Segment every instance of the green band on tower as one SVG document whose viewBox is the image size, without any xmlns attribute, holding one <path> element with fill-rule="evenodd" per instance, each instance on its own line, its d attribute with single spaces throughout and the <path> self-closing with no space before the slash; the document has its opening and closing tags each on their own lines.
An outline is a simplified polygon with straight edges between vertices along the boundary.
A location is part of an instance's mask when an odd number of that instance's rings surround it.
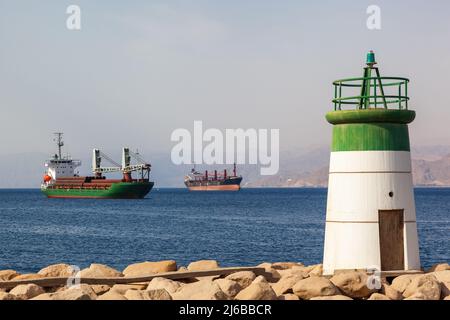
<svg viewBox="0 0 450 320">
<path fill-rule="evenodd" d="M 333 128 L 332 152 L 341 151 L 410 151 L 408 128 L 406 124 L 384 123 L 353 123 L 351 124 L 347 124 L 335 125 Z"/>
</svg>

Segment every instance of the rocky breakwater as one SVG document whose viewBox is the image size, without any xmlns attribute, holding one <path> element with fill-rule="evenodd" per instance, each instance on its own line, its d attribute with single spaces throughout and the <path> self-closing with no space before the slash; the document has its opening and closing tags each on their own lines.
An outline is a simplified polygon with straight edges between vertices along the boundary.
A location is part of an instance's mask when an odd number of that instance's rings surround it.
<svg viewBox="0 0 450 320">
<path fill-rule="evenodd" d="M 382 279 L 380 288 L 370 288 L 367 273 L 359 271 L 346 271 L 340 272 L 331 277 L 322 276 L 322 265 L 305 266 L 301 263 L 289 262 L 280 262 L 276 263 L 264 263 L 257 266 L 265 270 L 264 275 L 258 275 L 251 271 L 241 271 L 223 275 L 213 275 L 173 280 L 163 277 L 154 277 L 151 281 L 127 284 L 104 284 L 100 281 L 96 284 L 81 284 L 73 286 L 61 285 L 57 286 L 39 285 L 32 281 L 37 279 L 74 277 L 73 269 L 68 264 L 59 264 L 48 266 L 33 274 L 20 274 L 13 270 L 0 270 L 0 287 L 9 281 L 24 280 L 25 283 L 9 288 L 0 289 L 0 300 L 169 300 L 358 300 L 450 300 L 450 266 L 446 263 L 436 265 L 422 274 L 409 274 L 396 277 L 390 282 Z M 75 278 L 106 279 L 124 279 L 132 277 L 140 277 L 171 272 L 176 273 L 213 270 L 220 268 L 215 260 L 205 260 L 193 262 L 186 267 L 178 267 L 174 260 L 155 262 L 145 262 L 133 264 L 120 271 L 102 264 L 92 264 L 75 275 Z"/>
</svg>

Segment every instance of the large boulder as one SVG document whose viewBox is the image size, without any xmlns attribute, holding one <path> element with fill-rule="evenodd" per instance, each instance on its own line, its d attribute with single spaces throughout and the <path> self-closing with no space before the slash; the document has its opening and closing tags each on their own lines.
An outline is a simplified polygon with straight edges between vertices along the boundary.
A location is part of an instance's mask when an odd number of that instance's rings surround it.
<svg viewBox="0 0 450 320">
<path fill-rule="evenodd" d="M 108 285 L 91 285 L 91 287 L 94 292 L 97 296 L 101 295 L 109 291 L 112 288 Z"/>
<path fill-rule="evenodd" d="M 101 295 L 96 299 L 98 300 L 127 300 L 127 298 L 125 296 L 114 290 L 109 290 L 109 291 Z"/>
<path fill-rule="evenodd" d="M 219 265 L 217 261 L 215 260 L 198 260 L 200 261 L 195 261 L 190 263 L 187 267 L 188 271 L 202 271 L 215 269 L 219 268 Z"/>
<path fill-rule="evenodd" d="M 439 300 L 441 295 L 441 288 L 440 284 L 434 275 L 430 274 L 426 274 L 415 278 L 410 282 L 403 293 L 403 295 L 407 298 L 420 295 L 425 300 Z"/>
<path fill-rule="evenodd" d="M 441 264 L 436 264 L 431 267 L 427 272 L 432 272 L 441 271 L 450 270 L 450 265 L 447 263 L 439 263 Z"/>
<path fill-rule="evenodd" d="M 41 294 L 45 293 L 44 289 L 41 287 L 37 285 L 33 284 L 23 284 L 17 286 L 10 291 L 10 294 L 14 294 L 17 297 L 22 300 L 27 300 L 35 297 Z"/>
<path fill-rule="evenodd" d="M 383 294 L 378 293 L 374 293 L 367 299 L 370 300 L 391 300 L 390 298 Z"/>
<path fill-rule="evenodd" d="M 204 271 L 211 270 L 219 268 L 219 263 L 215 260 L 198 260 L 200 261 L 195 261 L 190 263 L 187 268 L 188 271 Z M 205 276 L 197 277 L 193 280 L 213 280 L 220 277 L 219 275 L 213 275 L 211 276 Z"/>
<path fill-rule="evenodd" d="M 277 269 L 273 268 L 271 263 L 269 263 L 265 262 L 260 264 L 256 267 L 263 268 L 264 268 L 266 274 L 265 276 L 268 282 L 277 282 L 281 277 L 281 276 Z"/>
<path fill-rule="evenodd" d="M 301 299 L 310 299 L 315 297 L 324 296 L 332 296 L 340 294 L 340 293 L 336 286 L 332 282 L 325 278 L 321 277 L 311 277 L 298 281 L 293 287 L 293 293 L 297 295 Z"/>
<path fill-rule="evenodd" d="M 278 296 L 287 293 L 292 293 L 292 289 L 295 284 L 300 281 L 304 279 L 303 275 L 296 274 L 292 274 L 292 275 L 283 276 L 280 280 L 272 285 L 272 287 L 275 292 Z"/>
<path fill-rule="evenodd" d="M 128 266 L 124 269 L 122 273 L 127 277 L 133 277 L 146 276 L 151 275 L 157 273 L 163 273 L 168 272 L 177 271 L 177 266 L 175 260 L 164 260 L 166 261 L 150 262 L 144 262 L 132 264 Z"/>
<path fill-rule="evenodd" d="M 22 274 L 17 276 L 13 278 L 15 281 L 18 280 L 32 280 L 44 278 L 44 276 L 40 274 L 31 273 L 29 274 Z"/>
<path fill-rule="evenodd" d="M 19 276 L 19 272 L 18 274 L 15 270 L 1 270 L 0 273 L 0 281 L 8 281 L 18 276 Z"/>
<path fill-rule="evenodd" d="M 202 280 L 197 282 L 189 283 L 184 285 L 176 292 L 172 294 L 172 299 L 175 300 L 227 300 L 228 298 L 226 294 L 221 290 L 218 284 L 210 280 Z"/>
<path fill-rule="evenodd" d="M 125 298 L 129 300 L 172 300 L 172 299 L 169 293 L 164 289 L 156 289 L 154 290 L 128 290 L 125 294 Z"/>
<path fill-rule="evenodd" d="M 332 295 L 330 296 L 320 296 L 311 298 L 310 300 L 353 300 L 352 298 L 342 295 Z"/>
<path fill-rule="evenodd" d="M 229 275 L 225 277 L 225 279 L 235 281 L 240 285 L 242 289 L 244 289 L 250 285 L 256 277 L 256 276 L 253 272 L 249 271 L 239 271 L 241 272 L 236 272 Z"/>
<path fill-rule="evenodd" d="M 403 293 L 407 287 L 411 282 L 413 279 L 421 275 L 414 274 L 410 275 L 408 274 L 404 274 L 406 275 L 401 275 L 395 278 L 394 279 L 391 284 L 391 287 L 401 293 Z"/>
<path fill-rule="evenodd" d="M 258 280 L 256 278 L 251 285 L 241 291 L 235 296 L 235 300 L 276 300 L 277 296 L 270 285 L 266 281 Z"/>
<path fill-rule="evenodd" d="M 394 300 L 401 300 L 403 299 L 403 295 L 398 291 L 396 290 L 391 286 L 385 283 L 383 283 L 381 288 L 380 293 L 388 297 L 389 299 Z"/>
<path fill-rule="evenodd" d="M 60 264 L 56 264 L 50 265 L 40 270 L 38 273 L 44 277 L 69 277 L 73 275 L 75 271 L 71 266 L 67 264 L 62 263 Z"/>
<path fill-rule="evenodd" d="M 53 301 L 54 300 L 96 300 L 97 296 L 90 286 L 86 284 L 80 284 L 82 285 L 78 285 L 65 289 L 65 290 L 50 294 Z"/>
<path fill-rule="evenodd" d="M 230 298 L 234 298 L 242 289 L 238 282 L 232 280 L 226 279 L 218 279 L 214 281 L 214 282 L 218 284 L 221 290 Z"/>
<path fill-rule="evenodd" d="M 171 294 L 177 291 L 182 285 L 180 282 L 172 281 L 174 280 L 158 277 L 157 278 L 153 278 L 152 280 L 147 287 L 147 290 L 151 290 L 164 289 L 170 294 Z"/>
<path fill-rule="evenodd" d="M 373 293 L 379 290 L 375 289 L 369 289 L 367 285 L 368 283 L 368 277 L 365 272 L 357 271 L 344 271 L 334 275 L 330 280 L 338 289 L 347 296 L 354 298 L 364 298 L 368 297 Z"/>
<path fill-rule="evenodd" d="M 93 263 L 95 264 L 91 264 L 89 268 L 86 268 L 80 271 L 79 274 L 81 278 L 99 278 L 118 277 L 122 277 L 123 275 L 122 273 L 117 270 L 106 265 L 101 264 L 97 264 Z"/>
<path fill-rule="evenodd" d="M 91 286 L 92 285 L 84 284 L 79 284 L 81 285 L 75 286 L 75 288 L 80 290 L 86 293 L 90 296 L 92 300 L 94 300 L 98 297 L 97 296 L 95 292 Z"/>
<path fill-rule="evenodd" d="M 86 284 L 82 284 L 74 286 L 73 286 L 61 291 L 59 291 L 55 294 L 53 298 L 56 300 L 93 300 L 97 299 L 97 296 L 95 292 L 91 287 L 90 285 Z M 86 295 L 90 298 L 88 299 L 70 299 L 70 297 L 74 297 L 78 296 L 83 297 L 81 296 Z"/>
</svg>

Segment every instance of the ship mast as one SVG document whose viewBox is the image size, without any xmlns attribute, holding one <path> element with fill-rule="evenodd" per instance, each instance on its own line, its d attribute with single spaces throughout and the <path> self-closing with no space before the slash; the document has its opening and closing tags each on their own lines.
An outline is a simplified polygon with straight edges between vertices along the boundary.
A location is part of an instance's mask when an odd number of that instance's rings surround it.
<svg viewBox="0 0 450 320">
<path fill-rule="evenodd" d="M 54 140 L 57 144 L 58 148 L 58 159 L 61 159 L 61 149 L 63 145 L 64 147 L 64 142 L 62 141 L 62 137 L 63 133 L 61 132 L 55 132 L 54 134 L 55 136 Z"/>
</svg>

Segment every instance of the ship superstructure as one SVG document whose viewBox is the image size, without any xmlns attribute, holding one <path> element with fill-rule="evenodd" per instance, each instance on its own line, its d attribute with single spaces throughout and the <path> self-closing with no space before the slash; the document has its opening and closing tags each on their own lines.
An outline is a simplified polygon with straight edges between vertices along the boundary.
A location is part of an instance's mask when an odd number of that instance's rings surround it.
<svg viewBox="0 0 450 320">
<path fill-rule="evenodd" d="M 48 183 L 61 177 L 72 177 L 76 176 L 75 172 L 75 168 L 81 166 L 81 161 L 72 159 L 69 155 L 63 156 L 61 151 L 64 144 L 62 137 L 63 133 L 57 132 L 55 135 L 55 141 L 58 147 L 58 153 L 56 154 L 50 159 L 45 162 L 45 166 L 47 169 L 46 175 L 44 177 L 44 184 Z"/>
</svg>

